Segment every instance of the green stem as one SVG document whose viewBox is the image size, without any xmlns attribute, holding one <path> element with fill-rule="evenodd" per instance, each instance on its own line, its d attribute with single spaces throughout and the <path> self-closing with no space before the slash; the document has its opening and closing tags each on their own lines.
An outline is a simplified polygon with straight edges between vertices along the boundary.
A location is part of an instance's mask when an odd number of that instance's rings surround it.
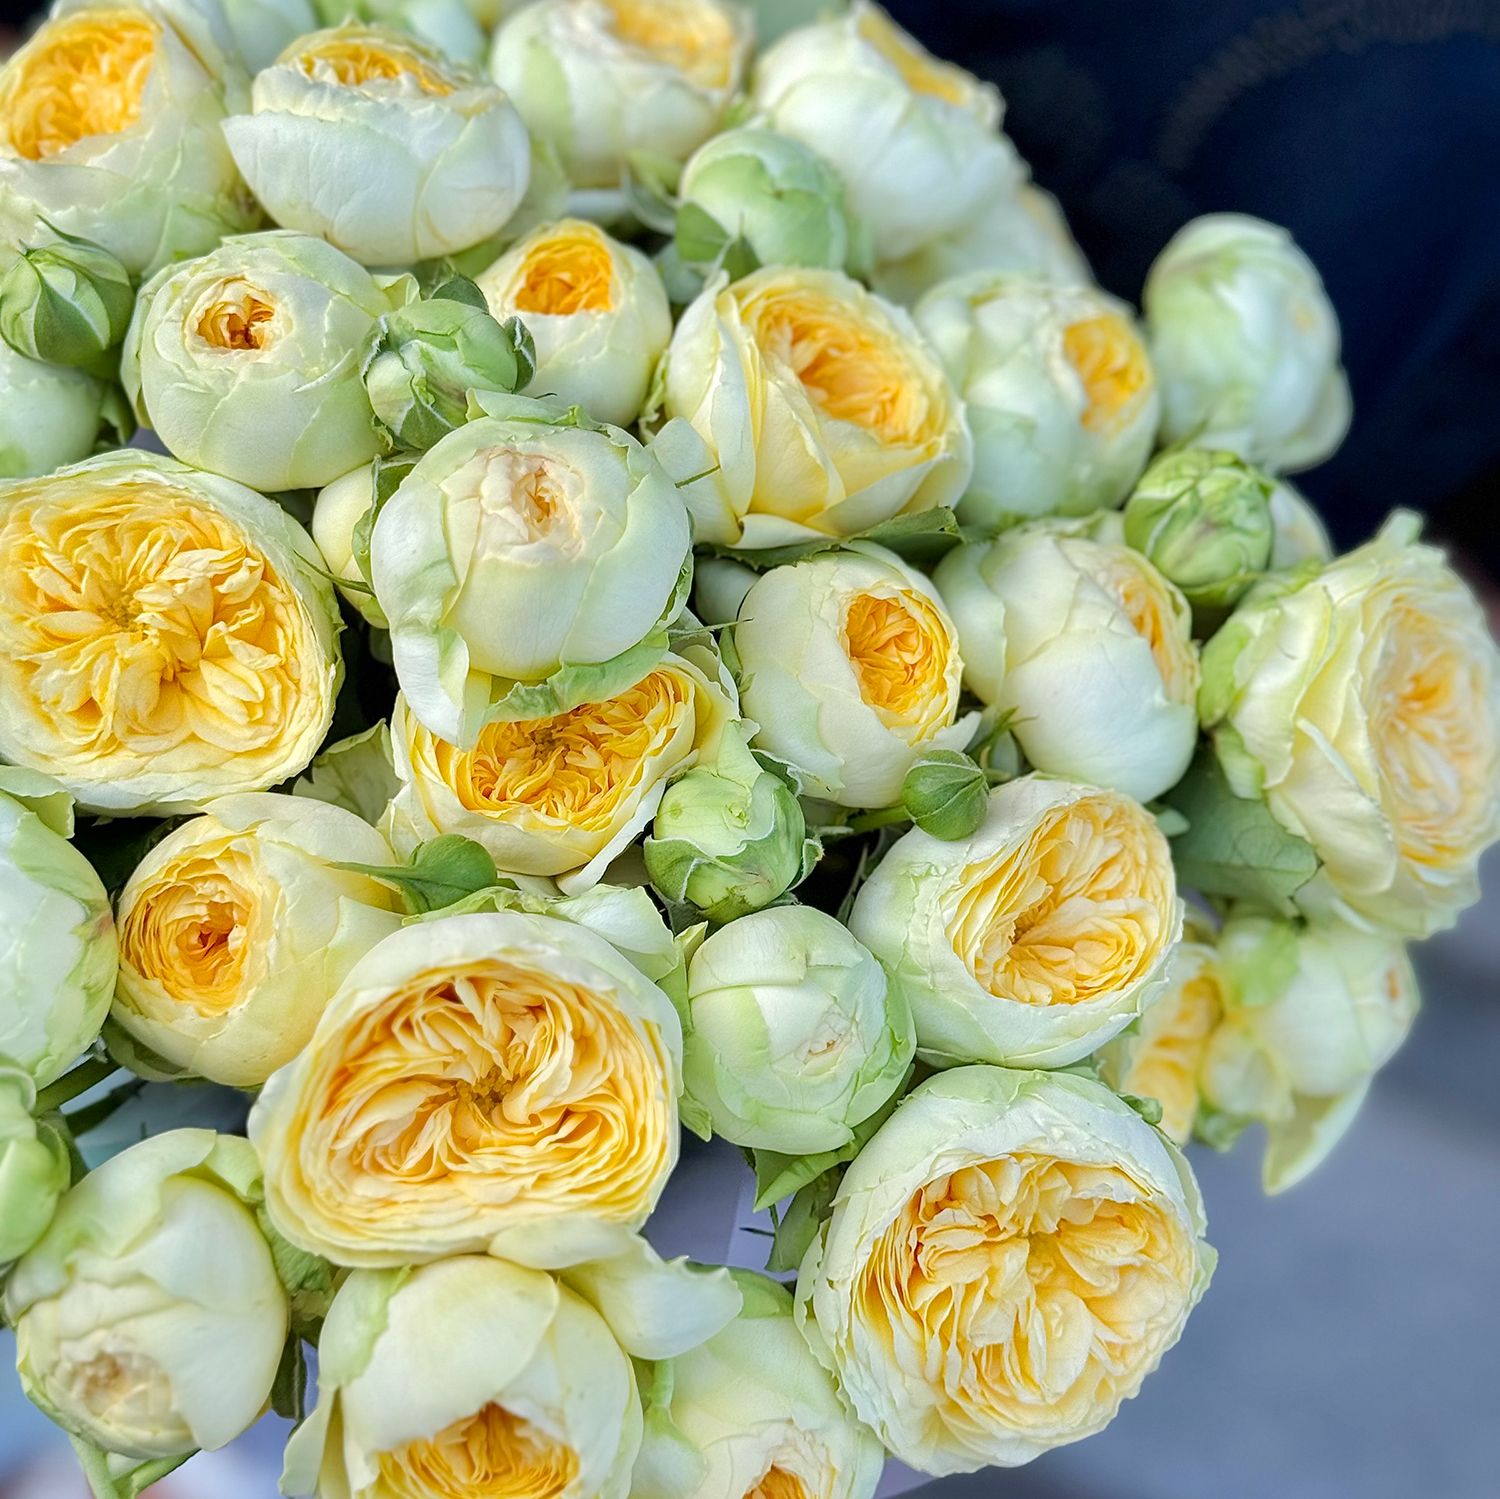
<svg viewBox="0 0 1500 1499">
<path fill-rule="evenodd" d="M 848 826 L 852 832 L 861 833 L 874 830 L 900 822 L 910 822 L 910 816 L 902 806 L 896 806 L 862 813 L 850 819 Z"/>
<path fill-rule="evenodd" d="M 120 1070 L 117 1063 L 108 1057 L 89 1060 L 74 1068 L 38 1093 L 34 1109 L 36 1115 L 54 1111 L 113 1075 Z"/>
</svg>

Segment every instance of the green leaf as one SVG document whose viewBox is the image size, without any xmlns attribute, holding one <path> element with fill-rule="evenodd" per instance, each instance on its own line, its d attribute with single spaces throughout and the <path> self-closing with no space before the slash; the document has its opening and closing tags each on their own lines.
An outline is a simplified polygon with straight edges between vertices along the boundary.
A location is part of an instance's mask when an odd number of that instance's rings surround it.
<svg viewBox="0 0 1500 1499">
<path fill-rule="evenodd" d="M 460 835 L 446 834 L 418 845 L 407 866 L 379 866 L 342 862 L 334 867 L 376 878 L 399 889 L 409 915 L 421 915 L 442 909 L 495 884 L 498 876 L 493 858 L 481 845 Z"/>
<path fill-rule="evenodd" d="M 828 1215 L 842 1175 L 840 1167 L 825 1172 L 800 1189 L 793 1198 L 786 1212 L 776 1219 L 772 1249 L 765 1268 L 779 1274 L 796 1271 Z"/>
<path fill-rule="evenodd" d="M 432 290 L 429 300 L 450 300 L 466 304 L 488 312 L 488 306 L 485 296 L 477 284 L 468 277 L 454 274 Z"/>
<path fill-rule="evenodd" d="M 1186 820 L 1187 828 L 1172 839 L 1172 851 L 1180 884 L 1205 895 L 1247 900 L 1287 915 L 1296 914 L 1292 896 L 1315 875 L 1320 863 L 1311 845 L 1282 827 L 1262 800 L 1237 797 L 1231 789 L 1210 746 L 1201 746 L 1184 779 L 1163 800 Z"/>
<path fill-rule="evenodd" d="M 945 506 L 917 513 L 900 516 L 849 537 L 819 537 L 775 547 L 755 549 L 708 544 L 698 548 L 702 552 L 740 562 L 757 570 L 764 571 L 844 547 L 851 541 L 865 541 L 885 547 L 913 565 L 930 567 L 961 542 L 963 537 L 954 512 Z"/>
<path fill-rule="evenodd" d="M 276 1274 L 289 1299 L 292 1337 L 314 1340 L 340 1282 L 340 1273 L 330 1262 L 293 1244 L 280 1233 L 262 1203 L 256 1209 L 257 1223 L 271 1253 Z"/>
<path fill-rule="evenodd" d="M 1147 1123 L 1156 1126 L 1160 1125 L 1163 1111 L 1160 1101 L 1154 1098 L 1122 1093 L 1117 1095 Z"/>
<path fill-rule="evenodd" d="M 1231 1149 L 1252 1121 L 1245 1117 L 1235 1115 L 1216 1109 L 1201 1101 L 1194 1121 L 1193 1132 L 1197 1139 L 1219 1153 L 1224 1153 Z"/>
<path fill-rule="evenodd" d="M 305 1413 L 305 1400 L 307 1384 L 307 1369 L 302 1340 L 294 1330 L 288 1336 L 272 1386 L 270 1400 L 271 1408 L 279 1417 L 295 1422 L 302 1420 Z"/>
</svg>

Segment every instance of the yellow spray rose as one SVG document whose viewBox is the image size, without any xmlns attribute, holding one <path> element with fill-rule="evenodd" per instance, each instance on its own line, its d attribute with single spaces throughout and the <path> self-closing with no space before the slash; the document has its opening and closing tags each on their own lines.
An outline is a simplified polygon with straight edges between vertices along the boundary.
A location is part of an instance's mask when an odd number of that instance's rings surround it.
<svg viewBox="0 0 1500 1499">
<path fill-rule="evenodd" d="M 908 315 L 837 271 L 771 267 L 730 284 L 714 281 L 682 315 L 668 351 L 663 394 L 667 423 L 655 440 L 664 460 L 681 479 L 703 476 L 683 488 L 698 540 L 762 548 L 822 536 L 850 536 L 897 516 L 953 503 L 963 492 L 972 468 L 972 446 L 960 398 Z"/>
<path fill-rule="evenodd" d="M 212 19 L 192 6 L 131 1 L 120 4 L 63 4 L 0 69 L 0 239 L 33 242 L 39 222 L 104 246 L 135 275 L 147 274 L 174 259 L 206 252 L 224 235 L 251 227 L 256 213 L 219 130 L 227 110 L 240 103 L 247 84 L 237 65 L 218 52 Z"/>
<path fill-rule="evenodd" d="M 650 258 L 582 219 L 566 219 L 542 225 L 513 246 L 476 278 L 492 315 L 499 321 L 519 317 L 535 341 L 536 371 L 528 390 L 583 407 L 595 420 L 626 426 L 635 421 L 644 405 L 652 373 L 672 334 L 671 310 L 660 276 Z"/>
<path fill-rule="evenodd" d="M 1151 814 L 1124 794 L 1032 774 L 993 790 L 984 824 L 965 841 L 942 841 L 914 828 L 892 847 L 859 892 L 849 919 L 850 930 L 881 959 L 908 994 L 916 1022 L 919 1055 L 941 1064 L 979 1060 L 1015 1065 L 1062 1066 L 1077 1061 L 1123 1030 L 1150 1003 L 1161 985 L 1166 960 L 1180 934 L 1183 917 L 1168 845 Z"/>
<path fill-rule="evenodd" d="M 388 865 L 393 857 L 378 833 L 350 811 L 307 798 L 263 793 L 218 798 L 150 850 L 123 889 L 117 905 L 122 961 L 112 1014 L 117 1023 L 167 1062 L 223 1084 L 254 1088 L 297 1053 L 312 1034 L 323 1005 L 359 956 L 400 925 L 398 896 L 388 885 L 336 867 L 340 862 Z"/>
<path fill-rule="evenodd" d="M 1199 1105 L 1203 1061 L 1224 1009 L 1223 983 L 1213 942 L 1206 940 L 1183 940 L 1171 954 L 1165 986 L 1138 1021 L 1098 1053 L 1101 1077 L 1117 1092 L 1158 1102 L 1162 1110 L 1159 1128 L 1180 1146 L 1189 1143 Z"/>
<path fill-rule="evenodd" d="M 215 795 L 265 788 L 302 770 L 326 735 L 342 673 L 337 602 L 311 540 L 281 508 L 248 488 L 142 451 L 118 450 L 47 476 L 0 486 L 0 756 L 57 777 L 87 810 L 113 814 L 190 812 Z"/>
<path fill-rule="evenodd" d="M 1180 1153 L 1101 1084 L 1070 1075 L 969 1067 L 942 1074 L 919 1087 L 865 1146 L 842 1180 L 830 1220 L 800 1267 L 796 1300 L 815 1351 L 830 1365 L 855 1411 L 902 1461 L 934 1475 L 1017 1464 L 1103 1429 L 1176 1341 L 1214 1268 L 1196 1183 Z"/>
<path fill-rule="evenodd" d="M 1242 797 L 1261 795 L 1277 821 L 1312 845 L 1324 867 L 1298 898 L 1307 905 L 1417 938 L 1449 925 L 1478 896 L 1477 858 L 1500 834 L 1500 658 L 1480 605 L 1436 549 L 1415 542 L 1415 518 L 1398 514 L 1375 540 L 1294 586 L 1251 596 L 1205 648 L 1199 707 L 1231 786 Z"/>
<path fill-rule="evenodd" d="M 964 748 L 976 726 L 973 714 L 956 721 L 963 670 L 956 629 L 930 581 L 884 550 L 861 542 L 847 550 L 822 554 L 763 573 L 744 596 L 734 632 L 745 711 L 760 727 L 754 744 L 795 767 L 809 793 L 849 807 L 886 807 L 899 800 L 903 778 L 926 750 Z"/>
<path fill-rule="evenodd" d="M 668 654 L 637 683 L 604 699 L 539 719 L 489 722 L 472 750 L 459 749 L 424 729 L 399 695 L 391 718 L 396 772 L 402 783 L 385 822 L 393 847 L 403 855 L 420 842 L 443 833 L 462 833 L 488 849 L 503 872 L 556 877 L 565 892 L 583 890 L 599 881 L 608 863 L 648 826 L 670 779 L 713 755 L 721 732 L 737 713 L 732 692 L 693 661 Z"/>
<path fill-rule="evenodd" d="M 461 1256 L 411 1271 L 355 1271 L 338 1290 L 319 1339 L 318 1404 L 288 1442 L 281 1492 L 340 1499 L 625 1499 L 643 1422 L 631 1364 L 600 1317 L 583 1299 L 545 1273 L 484 1257 Z"/>
<path fill-rule="evenodd" d="M 398 1266 L 487 1247 L 566 1264 L 568 1245 L 587 1238 L 579 1258 L 595 1258 L 599 1241 L 639 1227 L 655 1203 L 676 1160 L 681 1031 L 671 1000 L 602 937 L 555 916 L 505 911 L 442 916 L 407 927 L 380 942 L 351 970 L 298 1059 L 271 1077 L 250 1115 L 250 1135 L 265 1165 L 268 1209 L 287 1239 L 342 1264 Z"/>
</svg>

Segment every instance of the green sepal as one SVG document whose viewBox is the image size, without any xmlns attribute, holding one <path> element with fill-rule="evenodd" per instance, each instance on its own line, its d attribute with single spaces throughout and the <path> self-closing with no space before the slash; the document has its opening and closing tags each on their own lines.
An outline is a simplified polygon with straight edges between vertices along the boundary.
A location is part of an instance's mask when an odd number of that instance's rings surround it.
<svg viewBox="0 0 1500 1499">
<path fill-rule="evenodd" d="M 356 863 L 338 863 L 334 867 L 351 872 L 363 874 L 395 887 L 401 894 L 408 916 L 435 912 L 495 885 L 499 876 L 492 856 L 479 844 L 458 834 L 445 834 L 418 845 L 406 866 L 379 866 Z"/>
</svg>

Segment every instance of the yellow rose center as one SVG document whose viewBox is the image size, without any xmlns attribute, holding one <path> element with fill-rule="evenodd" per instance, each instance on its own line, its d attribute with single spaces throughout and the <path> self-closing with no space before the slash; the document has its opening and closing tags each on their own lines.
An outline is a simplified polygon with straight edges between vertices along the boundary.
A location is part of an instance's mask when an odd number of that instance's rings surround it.
<svg viewBox="0 0 1500 1499">
<path fill-rule="evenodd" d="M 325 1163 L 320 1193 L 327 1209 L 355 1231 L 389 1231 L 444 1222 L 483 1231 L 519 1208 L 527 1217 L 587 1213 L 611 1222 L 638 1222 L 646 1213 L 670 1150 L 669 1059 L 655 1028 L 638 1028 L 608 993 L 591 992 L 541 969 L 497 957 L 455 973 L 436 971 L 413 978 L 355 1018 L 341 1037 L 320 1049 L 321 1069 L 313 1078 L 301 1157 Z"/>
<path fill-rule="evenodd" d="M 928 376 L 916 363 L 910 343 L 858 305 L 814 286 L 774 284 L 752 293 L 741 309 L 746 325 L 764 356 L 793 376 L 825 419 L 847 423 L 869 433 L 888 446 L 915 446 L 933 441 L 939 434 L 944 416 L 933 397 Z"/>
<path fill-rule="evenodd" d="M 960 106 L 966 105 L 970 91 L 969 81 L 961 70 L 932 57 L 908 35 L 893 23 L 882 10 L 871 8 L 860 12 L 856 25 L 859 35 L 896 69 L 903 80 L 913 92 Z"/>
<path fill-rule="evenodd" d="M 431 1438 L 414 1441 L 399 1449 L 378 1455 L 382 1495 L 389 1499 L 560 1499 L 575 1482 L 579 1467 L 578 1454 L 531 1423 L 492 1402 L 477 1413 L 456 1422 Z"/>
<path fill-rule="evenodd" d="M 1045 812 L 1019 847 L 1009 847 L 966 868 L 946 931 L 954 950 L 984 988 L 997 997 L 1038 1005 L 1085 1003 L 1130 986 L 1153 971 L 1173 933 L 1176 891 L 1168 847 L 1152 816 L 1128 798 L 1102 791 Z"/>
<path fill-rule="evenodd" d="M 31 160 L 43 160 L 88 137 L 119 134 L 136 122 L 155 56 L 159 30 L 152 18 L 134 9 L 88 9 L 47 22 L 32 41 L 15 56 L 0 81 L 0 123 L 14 151 Z"/>
<path fill-rule="evenodd" d="M 1496 793 L 1497 755 L 1492 718 L 1486 707 L 1493 695 L 1486 654 L 1472 634 L 1446 615 L 1447 596 L 1422 600 L 1401 597 L 1384 613 L 1384 632 L 1371 685 L 1371 739 L 1394 812 L 1393 820 L 1401 856 L 1420 865 L 1440 868 L 1466 857 L 1480 831 L 1489 825 L 1488 809 Z"/>
<path fill-rule="evenodd" d="M 1019 1152 L 938 1177 L 920 1188 L 875 1242 L 855 1289 L 857 1316 L 883 1358 L 921 1373 L 939 1420 L 960 1429 L 1035 1428 L 1039 1419 L 1060 1430 L 1097 1422 L 1134 1391 L 1175 1334 L 1189 1305 L 1195 1249 L 1178 1216 L 1118 1166 L 1082 1164 Z"/>
<path fill-rule="evenodd" d="M 535 243 L 524 256 L 510 304 L 514 312 L 565 317 L 582 312 L 608 313 L 614 306 L 614 262 L 601 234 L 588 226 L 581 225 L 548 235 Z"/>
<path fill-rule="evenodd" d="M 399 38 L 367 34 L 337 33 L 324 36 L 298 51 L 295 64 L 311 79 L 359 89 L 373 83 L 400 82 L 430 96 L 441 97 L 454 93 L 456 84 L 414 47 L 403 45 Z"/>
<path fill-rule="evenodd" d="M 737 36 L 731 20 L 724 10 L 703 0 L 601 0 L 609 14 L 611 31 L 623 42 L 708 89 L 724 89 L 731 84 L 735 71 Z"/>
<path fill-rule="evenodd" d="M 914 591 L 892 596 L 860 593 L 849 600 L 844 617 L 844 646 L 856 674 L 862 698 L 889 727 L 923 728 L 946 716 L 951 708 L 947 669 L 954 646 L 945 622 L 929 600 Z"/>
<path fill-rule="evenodd" d="M 287 738 L 307 726 L 314 703 L 321 714 L 328 667 L 306 606 L 242 529 L 229 518 L 166 482 L 129 481 L 99 486 L 86 477 L 61 476 L 16 486 L 0 519 L 0 688 L 12 704 L 26 703 L 25 735 L 38 752 L 81 779 L 106 780 L 133 769 L 162 775 L 223 766 L 231 756 L 250 784 L 266 763 L 279 770 Z"/>
<path fill-rule="evenodd" d="M 1152 377 L 1143 345 L 1132 329 L 1120 317 L 1104 314 L 1069 325 L 1063 335 L 1064 352 L 1084 385 L 1087 405 L 1081 422 L 1090 431 L 1112 432 L 1133 416 L 1140 401 L 1151 386 Z"/>
<path fill-rule="evenodd" d="M 1139 1033 L 1131 1044 L 1129 1065 L 1114 1079 L 1118 1091 L 1160 1102 L 1162 1109 L 1161 1129 L 1173 1140 L 1185 1145 L 1189 1139 L 1198 1105 L 1200 1077 L 1209 1042 L 1223 1012 L 1222 991 L 1210 962 L 1205 964 L 1154 1002 L 1139 1021 Z"/>
<path fill-rule="evenodd" d="M 275 332 L 275 309 L 265 291 L 238 277 L 220 282 L 204 298 L 195 323 L 197 337 L 214 350 L 239 352 L 264 349 L 273 341 Z"/>
<path fill-rule="evenodd" d="M 246 848 L 227 838 L 192 848 L 156 872 L 155 878 L 132 891 L 130 901 L 122 905 L 118 926 L 121 964 L 145 980 L 157 983 L 170 998 L 205 1016 L 224 1014 L 246 994 L 246 968 L 258 960 L 251 934 L 257 910 L 256 892 L 262 883 L 253 857 Z"/>
<path fill-rule="evenodd" d="M 773 1465 L 755 1487 L 747 1492 L 743 1499 L 813 1499 L 802 1479 L 781 1466 Z"/>
<path fill-rule="evenodd" d="M 635 798 L 663 772 L 662 757 L 678 745 L 678 762 L 693 750 L 693 737 L 681 732 L 695 712 L 695 696 L 691 683 L 677 672 L 659 669 L 617 696 L 548 718 L 486 724 L 473 751 L 463 751 L 434 738 L 431 751 L 441 780 L 452 788 L 466 809 L 502 818 L 540 818 L 571 830 L 609 829 L 624 803 Z"/>
</svg>

